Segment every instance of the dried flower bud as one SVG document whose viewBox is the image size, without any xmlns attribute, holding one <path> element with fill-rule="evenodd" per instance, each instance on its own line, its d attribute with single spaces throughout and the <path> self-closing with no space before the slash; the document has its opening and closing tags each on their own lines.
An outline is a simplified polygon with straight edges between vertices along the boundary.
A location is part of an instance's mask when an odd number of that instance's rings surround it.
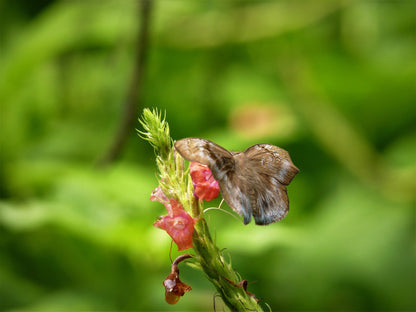
<svg viewBox="0 0 416 312">
<path fill-rule="evenodd" d="M 181 296 L 185 295 L 184 294 L 192 289 L 191 286 L 188 285 L 180 281 L 179 276 L 179 272 L 174 272 L 170 274 L 169 274 L 163 283 L 163 284 L 165 288 L 165 298 L 166 302 L 170 304 L 174 304 L 178 302 Z"/>
<path fill-rule="evenodd" d="M 184 295 L 184 294 L 192 289 L 192 287 L 180 281 L 179 277 L 179 273 L 178 264 L 182 261 L 186 259 L 192 257 L 188 254 L 179 256 L 172 264 L 171 272 L 164 281 L 163 284 L 165 288 L 165 299 L 167 303 L 171 304 L 175 304 L 179 301 L 180 297 Z"/>
</svg>

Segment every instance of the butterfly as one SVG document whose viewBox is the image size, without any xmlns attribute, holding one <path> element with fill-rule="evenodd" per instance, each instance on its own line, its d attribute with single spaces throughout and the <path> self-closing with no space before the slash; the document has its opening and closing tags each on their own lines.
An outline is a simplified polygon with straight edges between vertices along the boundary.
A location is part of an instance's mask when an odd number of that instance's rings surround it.
<svg viewBox="0 0 416 312">
<path fill-rule="evenodd" d="M 286 187 L 300 170 L 293 164 L 287 151 L 274 145 L 266 144 L 257 144 L 249 147 L 243 152 L 231 152 L 220 146 L 208 140 L 199 138 L 185 138 L 175 142 L 174 146 L 181 156 L 187 160 L 200 163 L 209 167 L 213 176 L 218 183 L 223 198 L 234 211 L 243 216 L 243 223 L 248 225 L 253 215 L 256 225 L 266 225 L 283 219 L 288 212 L 289 204 Z"/>
</svg>

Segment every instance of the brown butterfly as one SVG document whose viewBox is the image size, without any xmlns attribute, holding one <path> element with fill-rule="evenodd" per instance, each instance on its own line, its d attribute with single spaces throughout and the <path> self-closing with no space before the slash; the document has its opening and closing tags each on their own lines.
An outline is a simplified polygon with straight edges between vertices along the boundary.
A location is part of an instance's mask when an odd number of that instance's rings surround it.
<svg viewBox="0 0 416 312">
<path fill-rule="evenodd" d="M 175 148 L 185 159 L 207 165 L 210 169 L 214 178 L 218 181 L 221 193 L 224 199 L 231 208 L 244 217 L 243 224 L 248 224 L 253 216 L 257 225 L 266 225 L 281 220 L 287 215 L 289 204 L 286 187 L 300 170 L 292 162 L 288 152 L 276 146 L 268 144 L 257 144 L 248 148 L 243 152 L 230 152 L 222 147 L 208 140 L 197 138 L 186 138 L 175 142 Z"/>
</svg>

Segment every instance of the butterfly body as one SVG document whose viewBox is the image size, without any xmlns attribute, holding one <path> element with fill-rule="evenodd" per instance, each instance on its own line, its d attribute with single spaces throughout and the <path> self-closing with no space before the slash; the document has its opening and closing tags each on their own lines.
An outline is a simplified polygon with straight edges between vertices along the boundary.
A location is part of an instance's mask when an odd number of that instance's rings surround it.
<svg viewBox="0 0 416 312">
<path fill-rule="evenodd" d="M 279 147 L 268 144 L 257 144 L 248 148 L 243 152 L 231 152 L 208 140 L 197 138 L 187 138 L 175 142 L 175 148 L 186 160 L 195 161 L 208 166 L 219 185 L 223 198 L 232 209 L 244 217 L 244 224 L 250 223 L 252 215 L 257 225 L 266 225 L 280 220 L 286 216 L 289 206 L 286 187 L 298 172 L 298 168 L 293 164 L 287 152 Z"/>
</svg>

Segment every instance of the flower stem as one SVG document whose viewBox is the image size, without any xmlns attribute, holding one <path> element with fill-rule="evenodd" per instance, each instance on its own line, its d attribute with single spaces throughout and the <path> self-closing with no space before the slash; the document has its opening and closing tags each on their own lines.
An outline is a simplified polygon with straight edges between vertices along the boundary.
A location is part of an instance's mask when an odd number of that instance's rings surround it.
<svg viewBox="0 0 416 312">
<path fill-rule="evenodd" d="M 263 311 L 254 295 L 248 293 L 240 284 L 238 275 L 232 268 L 231 264 L 224 259 L 221 252 L 213 242 L 205 219 L 201 219 L 196 223 L 193 238 L 194 250 L 197 255 L 196 258 L 205 274 L 210 281 L 215 287 L 225 303 L 231 311 Z"/>
<path fill-rule="evenodd" d="M 216 246 L 211 237 L 207 223 L 203 217 L 203 213 L 202 201 L 198 199 L 194 196 L 194 188 L 188 171 L 184 166 L 184 160 L 179 154 L 174 152 L 173 141 L 170 136 L 168 124 L 157 110 L 150 111 L 149 109 L 144 109 L 141 122 L 145 131 L 139 131 L 140 136 L 151 144 L 154 148 L 157 156 L 156 160 L 159 171 L 160 179 L 160 185 L 164 193 L 170 197 L 174 197 L 181 202 L 185 211 L 191 213 L 192 217 L 198 219 L 195 225 L 192 235 L 193 248 L 196 254 L 194 258 L 199 264 L 209 281 L 213 284 L 223 300 L 226 306 L 232 311 L 263 311 L 254 295 L 246 291 L 246 282 L 241 280 L 239 276 L 232 267 L 230 261 L 228 262 L 223 258 L 221 250 Z"/>
</svg>

